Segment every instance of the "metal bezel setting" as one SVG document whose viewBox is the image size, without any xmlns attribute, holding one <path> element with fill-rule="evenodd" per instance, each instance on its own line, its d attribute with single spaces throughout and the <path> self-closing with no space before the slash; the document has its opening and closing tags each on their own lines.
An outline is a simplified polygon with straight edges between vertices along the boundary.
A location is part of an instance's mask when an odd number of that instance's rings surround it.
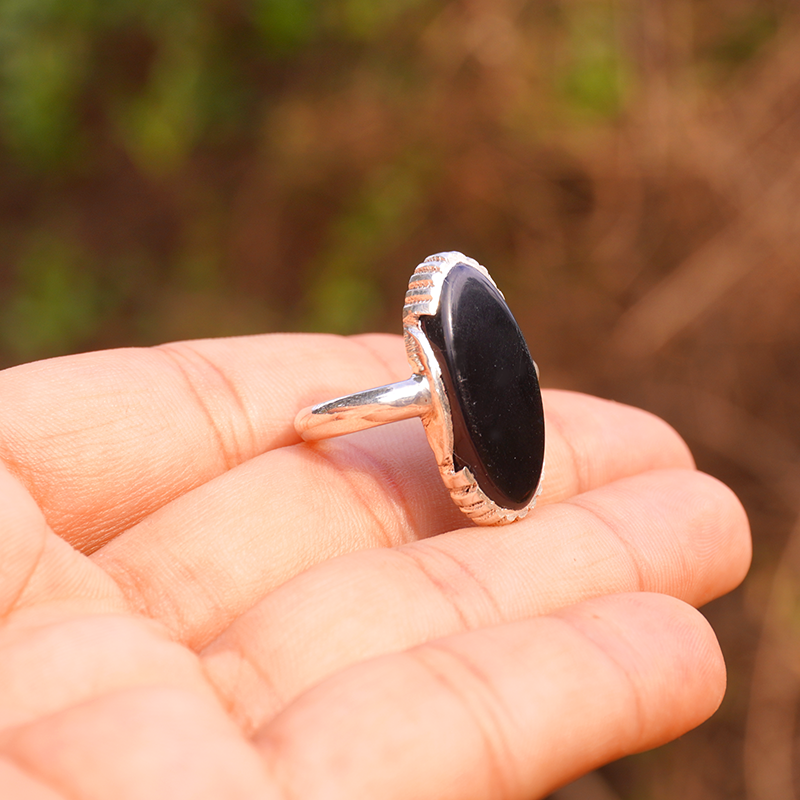
<svg viewBox="0 0 800 800">
<path fill-rule="evenodd" d="M 420 316 L 434 316 L 438 310 L 445 279 L 449 271 L 458 264 L 465 264 L 478 270 L 497 288 L 487 270 L 476 261 L 457 251 L 432 254 L 418 265 L 410 279 L 403 312 L 404 339 L 407 355 L 413 374 L 426 377 L 430 386 L 430 407 L 421 417 L 429 444 L 435 456 L 443 482 L 450 492 L 453 501 L 473 521 L 482 525 L 502 525 L 521 519 L 534 507 L 543 485 L 544 463 L 537 488 L 528 504 L 520 509 L 502 508 L 483 492 L 468 466 L 456 471 L 453 459 L 453 427 L 449 401 L 442 378 L 441 368 L 420 323 Z"/>
</svg>

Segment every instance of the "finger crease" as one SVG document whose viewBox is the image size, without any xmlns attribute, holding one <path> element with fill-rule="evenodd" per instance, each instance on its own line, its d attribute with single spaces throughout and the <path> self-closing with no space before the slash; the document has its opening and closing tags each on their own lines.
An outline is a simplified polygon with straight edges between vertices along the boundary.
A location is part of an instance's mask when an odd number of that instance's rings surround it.
<svg viewBox="0 0 800 800">
<path fill-rule="evenodd" d="M 9 617 L 17 608 L 28 587 L 42 562 L 47 546 L 47 536 L 51 532 L 46 522 L 42 519 L 39 519 L 44 529 L 44 535 L 40 537 L 40 545 L 25 578 L 4 611 L 3 616 Z"/>
<path fill-rule="evenodd" d="M 588 461 L 582 457 L 566 432 L 567 427 L 563 419 L 559 414 L 548 409 L 546 416 L 546 422 L 550 427 L 555 428 L 568 453 L 572 463 L 575 486 L 574 494 L 580 494 L 586 491 L 592 484 L 589 474 Z"/>
<path fill-rule="evenodd" d="M 226 469 L 230 469 L 246 460 L 247 456 L 244 450 L 251 454 L 255 451 L 255 436 L 250 418 L 241 396 L 231 380 L 217 365 L 194 349 L 187 345 L 170 344 L 160 346 L 156 349 L 163 353 L 178 371 L 196 404 L 206 419 L 208 426 L 217 445 Z M 233 401 L 230 407 L 238 411 L 238 416 L 243 419 L 249 440 L 249 447 L 243 449 L 237 441 L 235 434 L 226 435 L 192 373 L 192 368 L 198 368 L 198 364 L 194 363 L 187 353 L 196 358 L 200 363 L 199 369 L 211 374 L 224 388 L 225 392 Z M 233 425 L 232 430 L 237 430 L 239 426 Z"/>
<path fill-rule="evenodd" d="M 466 562 L 462 561 L 452 553 L 446 550 L 435 548 L 436 552 L 444 556 L 457 567 L 460 572 L 468 577 L 471 586 L 476 587 L 492 609 L 493 615 L 493 622 L 501 621 L 504 617 L 504 613 L 498 600 L 485 582 L 479 578 Z"/>
<path fill-rule="evenodd" d="M 229 396 L 233 401 L 233 407 L 237 409 L 239 417 L 244 424 L 247 434 L 247 442 L 249 446 L 246 450 L 251 455 L 255 455 L 257 451 L 257 437 L 251 416 L 241 392 L 234 381 L 215 363 L 201 352 L 187 345 L 188 349 L 200 359 L 222 382 Z M 243 460 L 250 456 L 244 456 Z"/>
<path fill-rule="evenodd" d="M 101 563 L 102 568 L 118 588 L 127 604 L 130 612 L 163 623 L 173 635 L 181 628 L 180 624 L 175 624 L 170 614 L 165 613 L 163 606 L 165 599 L 173 597 L 167 593 L 163 593 L 158 597 L 159 608 L 150 599 L 150 595 L 147 590 L 149 577 L 146 581 L 138 572 L 132 569 L 122 561 L 110 558 Z M 173 609 L 177 614 L 177 608 L 172 600 Z"/>
<path fill-rule="evenodd" d="M 643 738 L 646 728 L 645 722 L 646 716 L 645 707 L 640 689 L 631 672 L 624 663 L 567 617 L 554 616 L 554 618 L 559 619 L 567 625 L 575 632 L 597 652 L 613 665 L 622 677 L 629 688 L 633 709 L 631 716 L 621 714 L 621 717 L 632 719 L 635 726 L 635 733 L 631 740 L 639 741 Z"/>
<path fill-rule="evenodd" d="M 21 773 L 32 780 L 35 783 L 52 791 L 65 800 L 80 800 L 78 796 L 71 793 L 67 793 L 63 787 L 50 780 L 45 778 L 40 772 L 27 763 L 18 755 L 13 753 L 6 752 L 1 756 Z"/>
<path fill-rule="evenodd" d="M 199 659 L 203 674 L 223 707 L 231 717 L 249 720 L 245 733 L 249 734 L 264 724 L 265 720 L 252 718 L 247 708 L 237 699 L 238 681 L 225 682 L 217 677 L 209 667 L 202 652 Z M 225 647 L 237 660 L 237 676 L 241 677 L 244 669 L 249 668 L 262 684 L 263 691 L 269 696 L 272 706 L 276 709 L 282 708 L 285 704 L 285 700 L 278 691 L 277 686 L 267 670 L 243 648 L 237 645 Z"/>
<path fill-rule="evenodd" d="M 456 598 L 456 594 L 449 583 L 440 579 L 436 574 L 425 565 L 423 557 L 404 549 L 397 549 L 397 553 L 405 557 L 413 563 L 416 569 L 430 584 L 456 615 L 463 631 L 471 630 L 472 626 L 463 608 Z"/>
<path fill-rule="evenodd" d="M 645 578 L 647 570 L 644 563 L 635 547 L 619 533 L 612 521 L 606 519 L 594 506 L 582 503 L 578 497 L 563 502 L 583 511 L 604 529 L 611 534 L 612 538 L 618 543 L 627 556 L 629 562 L 634 571 L 637 585 L 631 589 L 634 591 L 645 591 L 649 586 L 649 581 Z"/>
<path fill-rule="evenodd" d="M 414 563 L 418 570 L 430 583 L 441 597 L 454 611 L 461 623 L 463 630 L 471 630 L 480 625 L 489 624 L 502 618 L 502 613 L 496 599 L 479 578 L 463 563 L 453 555 L 437 548 L 429 547 L 432 551 L 445 557 L 450 563 L 456 567 L 460 576 L 466 578 L 470 588 L 477 588 L 482 596 L 486 599 L 492 610 L 493 620 L 470 620 L 463 603 L 459 602 L 459 598 L 468 593 L 455 588 L 456 584 L 453 580 L 443 579 L 435 572 L 427 562 L 424 552 L 420 552 L 412 548 L 399 548 L 397 552 L 403 555 Z"/>
<path fill-rule="evenodd" d="M 492 679 L 463 655 L 441 644 L 430 643 L 406 653 L 425 669 L 431 677 L 451 695 L 472 721 L 483 744 L 489 774 L 487 784 L 497 791 L 497 798 L 513 798 L 521 795 L 522 782 L 516 772 L 512 747 L 504 731 L 510 727 L 506 713 L 506 720 L 502 720 L 500 711 L 505 708 L 505 703 L 496 690 Z M 443 657 L 448 662 L 445 669 L 434 663 L 432 655 Z"/>
</svg>

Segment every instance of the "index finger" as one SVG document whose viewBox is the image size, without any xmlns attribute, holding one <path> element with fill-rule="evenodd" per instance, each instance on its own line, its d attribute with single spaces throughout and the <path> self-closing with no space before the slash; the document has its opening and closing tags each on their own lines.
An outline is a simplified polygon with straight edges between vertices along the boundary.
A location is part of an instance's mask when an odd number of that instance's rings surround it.
<svg viewBox="0 0 800 800">
<path fill-rule="evenodd" d="M 52 528 L 77 548 L 90 552 L 172 500 L 258 454 L 300 441 L 292 424 L 297 410 L 310 403 L 406 377 L 409 370 L 399 337 L 378 334 L 349 338 L 327 335 L 273 334 L 260 336 L 175 343 L 153 348 L 130 348 L 75 355 L 19 366 L 0 372 L 0 457 L 25 485 L 38 502 Z"/>
</svg>

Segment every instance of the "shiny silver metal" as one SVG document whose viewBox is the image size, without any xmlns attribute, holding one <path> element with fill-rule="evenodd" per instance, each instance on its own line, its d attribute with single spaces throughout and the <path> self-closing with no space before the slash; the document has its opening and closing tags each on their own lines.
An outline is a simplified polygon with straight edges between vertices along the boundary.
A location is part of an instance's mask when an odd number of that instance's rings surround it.
<svg viewBox="0 0 800 800">
<path fill-rule="evenodd" d="M 466 264 L 480 271 L 496 286 L 485 268 L 472 259 L 455 250 L 431 255 L 418 265 L 410 280 L 403 311 L 404 340 L 412 376 L 407 380 L 339 398 L 304 409 L 295 418 L 295 429 L 305 441 L 314 441 L 337 436 L 412 417 L 420 417 L 444 483 L 449 490 L 453 500 L 470 519 L 481 525 L 506 524 L 522 518 L 533 508 L 542 488 L 541 478 L 532 500 L 522 509 L 503 508 L 490 499 L 480 488 L 468 467 L 456 471 L 453 460 L 453 428 L 449 402 L 445 389 L 440 367 L 420 324 L 420 316 L 436 314 L 446 274 L 457 264 Z"/>
<path fill-rule="evenodd" d="M 388 423 L 425 415 L 431 406 L 430 386 L 423 375 L 416 374 L 406 380 L 342 397 L 304 409 L 296 417 L 295 428 L 305 441 L 316 441 L 355 432 Z"/>
</svg>

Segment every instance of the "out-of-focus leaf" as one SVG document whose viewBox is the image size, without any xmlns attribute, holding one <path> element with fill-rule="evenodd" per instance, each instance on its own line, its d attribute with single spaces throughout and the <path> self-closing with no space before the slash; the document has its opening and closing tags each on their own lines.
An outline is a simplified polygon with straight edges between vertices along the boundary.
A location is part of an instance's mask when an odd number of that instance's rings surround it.
<svg viewBox="0 0 800 800">
<path fill-rule="evenodd" d="M 409 9 L 422 4 L 425 0 L 341 0 L 341 10 L 344 27 L 348 34 L 362 40 L 370 40 L 381 33 L 401 15 Z"/>
<path fill-rule="evenodd" d="M 382 252 L 389 244 L 403 238 L 417 222 L 416 210 L 420 197 L 419 177 L 413 165 L 402 162 L 398 166 L 379 175 L 348 210 L 335 223 L 331 237 L 331 243 L 320 259 L 321 264 L 310 290 L 310 308 L 307 324 L 312 328 L 343 333 L 352 333 L 367 328 L 380 307 L 379 275 L 371 271 L 371 265 L 379 262 Z"/>
<path fill-rule="evenodd" d="M 154 174 L 168 173 L 182 164 L 194 142 L 197 129 L 196 98 L 199 86 L 200 68 L 192 51 L 185 51 L 174 58 L 165 58 L 158 65 L 147 89 L 142 95 L 121 102 L 116 115 L 117 127 L 121 138 L 132 157 L 145 171 Z"/>
<path fill-rule="evenodd" d="M 576 4 L 567 18 L 567 57 L 560 79 L 563 94 L 569 106 L 575 111 L 604 116 L 612 116 L 619 112 L 622 103 L 625 78 L 625 65 L 620 56 L 617 34 L 614 3 L 606 2 Z"/>
<path fill-rule="evenodd" d="M 252 11 L 254 20 L 263 38 L 268 45 L 275 46 L 283 50 L 290 50 L 306 42 L 316 31 L 319 13 L 316 0 L 252 0 Z"/>
<path fill-rule="evenodd" d="M 87 67 L 87 44 L 85 35 L 74 27 L 60 30 L 49 30 L 29 39 L 5 42 L 6 46 L 0 51 L 0 113 L 2 117 L 2 137 L 12 149 L 30 163 L 41 168 L 50 166 L 74 152 L 79 130 L 74 107 Z"/>
<path fill-rule="evenodd" d="M 159 175 L 173 171 L 182 165 L 195 141 L 201 125 L 200 113 L 208 32 L 197 17 L 184 16 L 180 30 L 172 30 L 170 36 L 159 41 L 160 51 L 151 72 L 150 78 L 143 92 L 136 97 L 119 99 L 115 116 L 120 137 L 134 160 L 148 173 Z"/>
</svg>

